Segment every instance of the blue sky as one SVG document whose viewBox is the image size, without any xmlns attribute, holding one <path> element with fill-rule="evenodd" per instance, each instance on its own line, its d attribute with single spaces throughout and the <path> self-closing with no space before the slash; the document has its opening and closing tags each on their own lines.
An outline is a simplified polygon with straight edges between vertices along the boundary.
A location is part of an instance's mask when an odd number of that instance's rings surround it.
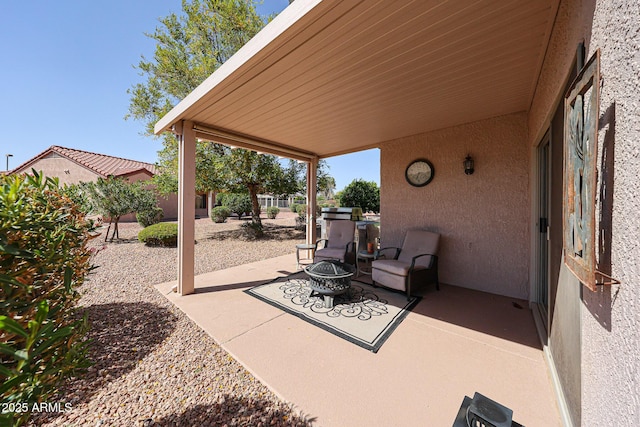
<svg viewBox="0 0 640 427">
<path fill-rule="evenodd" d="M 125 121 L 129 103 L 127 89 L 142 79 L 134 68 L 142 55 L 151 59 L 155 47 L 154 42 L 143 34 L 153 32 L 160 18 L 181 10 L 181 0 L 113 0 L 106 2 L 79 0 L 33 0 L 27 1 L 9 0 L 2 3 L 3 22 L 0 26 L 0 39 L 3 50 L 0 68 L 0 115 L 4 124 L 0 139 L 0 171 L 6 168 L 6 154 L 14 154 L 9 160 L 9 169 L 14 168 L 52 145 L 58 145 L 154 163 L 162 143 L 152 138 L 140 136 L 144 124 L 131 120 Z M 379 182 L 379 152 L 375 150 L 328 159 L 331 174 L 336 180 L 338 190 L 357 178 Z M 257 11 L 264 15 L 284 9 L 289 0 L 264 0 Z"/>
</svg>

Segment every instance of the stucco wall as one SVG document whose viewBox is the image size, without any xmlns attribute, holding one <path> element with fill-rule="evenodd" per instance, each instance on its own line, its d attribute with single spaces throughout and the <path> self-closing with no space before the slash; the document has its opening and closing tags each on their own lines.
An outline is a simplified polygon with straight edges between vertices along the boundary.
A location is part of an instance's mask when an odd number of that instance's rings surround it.
<svg viewBox="0 0 640 427">
<path fill-rule="evenodd" d="M 406 230 L 413 227 L 427 228 L 442 234 L 439 256 L 440 280 L 445 283 L 521 298 L 528 298 L 529 238 L 528 223 L 530 210 L 526 114 L 520 113 L 490 119 L 387 142 L 381 145 L 381 246 L 400 246 Z M 425 158 L 433 163 L 435 172 L 433 181 L 425 187 L 412 187 L 405 181 L 405 170 L 409 163 L 418 158 Z M 464 172 L 463 163 L 465 156 L 470 153 L 475 161 L 475 174 L 467 176 Z"/>
<path fill-rule="evenodd" d="M 176 193 L 173 193 L 167 196 L 158 196 L 158 206 L 162 208 L 165 221 L 166 220 L 177 220 L 178 216 L 178 197 Z"/>
<path fill-rule="evenodd" d="M 563 81 L 570 68 L 577 44 L 584 39 L 587 50 L 586 60 L 599 48 L 601 52 L 601 83 L 598 175 L 599 179 L 598 203 L 600 231 L 599 268 L 621 281 L 622 285 L 607 286 L 595 293 L 582 287 L 582 298 L 576 302 L 581 310 L 581 325 L 576 325 L 582 336 L 581 359 L 582 390 L 581 403 L 581 424 L 590 426 L 611 425 L 623 426 L 636 424 L 640 410 L 640 186 L 637 181 L 640 173 L 640 105 L 637 98 L 640 91 L 640 9 L 636 0 L 581 1 L 566 0 L 561 3 L 554 31 L 529 117 L 529 142 L 533 145 L 548 124 L 548 116 L 562 93 Z"/>
<path fill-rule="evenodd" d="M 38 171 L 42 171 L 45 176 L 58 177 L 60 184 L 76 184 L 80 182 L 88 182 L 97 180 L 99 175 L 89 169 L 78 164 L 64 157 L 53 155 L 37 160 L 35 163 L 24 170 L 16 170 L 15 173 L 26 173 L 30 172 L 32 168 Z M 164 219 L 177 219 L 177 214 L 178 206 L 176 193 L 166 197 L 158 196 L 158 205 L 164 210 Z M 144 172 L 137 172 L 125 177 L 132 182 L 151 179 L 149 174 Z M 121 217 L 121 221 L 126 222 L 131 222 L 136 221 L 135 214 L 129 214 Z M 205 209 L 204 212 L 200 212 L 201 217 L 208 214 Z"/>
<path fill-rule="evenodd" d="M 45 176 L 54 177 L 58 177 L 60 185 L 67 184 L 75 184 L 79 182 L 86 182 L 95 181 L 99 175 L 92 171 L 64 157 L 52 156 L 50 155 L 46 157 L 38 160 L 35 163 L 24 170 L 16 170 L 15 173 L 30 173 L 32 168 L 38 171 L 42 171 Z"/>
<path fill-rule="evenodd" d="M 606 287 L 602 292 L 593 293 L 585 290 L 583 298 L 583 422 L 588 425 L 634 425 L 640 418 L 640 186 L 638 182 L 640 171 L 640 7 L 636 0 L 598 1 L 594 15 L 589 46 L 589 56 L 597 48 L 601 48 L 601 85 L 599 145 L 605 153 L 599 169 L 600 183 L 605 189 L 601 194 L 602 223 L 610 238 L 611 252 L 601 257 L 602 269 L 611 271 L 611 275 L 622 282 L 621 286 Z"/>
</svg>

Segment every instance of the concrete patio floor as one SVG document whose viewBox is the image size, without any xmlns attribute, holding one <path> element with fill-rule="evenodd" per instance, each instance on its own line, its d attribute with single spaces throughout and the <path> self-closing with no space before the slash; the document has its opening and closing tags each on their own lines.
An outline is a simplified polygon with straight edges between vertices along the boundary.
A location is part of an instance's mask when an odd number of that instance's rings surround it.
<svg viewBox="0 0 640 427">
<path fill-rule="evenodd" d="M 465 395 L 472 396 L 477 391 L 514 410 L 514 420 L 528 427 L 562 425 L 549 374 L 530 310 L 524 301 L 442 284 L 439 292 L 432 286 L 425 290 L 421 301 L 393 333 L 377 353 L 370 352 L 242 292 L 248 288 L 296 271 L 294 254 L 196 276 L 196 294 L 181 297 L 170 290 L 176 281 L 156 285 L 157 289 L 184 312 L 254 375 L 285 400 L 293 404 L 319 426 L 451 426 Z"/>
</svg>

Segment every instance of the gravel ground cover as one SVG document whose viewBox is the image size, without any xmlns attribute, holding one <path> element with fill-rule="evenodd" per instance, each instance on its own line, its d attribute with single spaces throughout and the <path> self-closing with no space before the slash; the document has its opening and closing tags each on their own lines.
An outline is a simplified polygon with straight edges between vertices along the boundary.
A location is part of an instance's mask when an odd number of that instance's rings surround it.
<svg viewBox="0 0 640 427">
<path fill-rule="evenodd" d="M 120 224 L 120 242 L 104 244 L 102 235 L 90 243 L 98 250 L 93 263 L 99 266 L 82 287 L 81 307 L 86 310 L 91 326 L 89 337 L 92 341 L 90 356 L 94 363 L 86 374 L 69 382 L 61 391 L 58 402 L 71 404 L 72 410 L 62 413 L 39 413 L 32 418 L 31 425 L 40 426 L 307 426 L 310 421 L 276 396 L 248 372 L 187 317 L 154 289 L 152 285 L 176 279 L 177 253 L 176 248 L 150 248 L 137 241 L 138 224 Z M 196 219 L 196 274 L 212 271 L 294 252 L 295 244 L 305 241 L 303 232 L 295 230 L 293 217 L 289 216 L 282 219 L 264 220 L 267 239 L 249 242 L 241 239 L 239 227 L 242 221 L 230 219 L 227 223 L 217 224 L 208 219 Z"/>
</svg>

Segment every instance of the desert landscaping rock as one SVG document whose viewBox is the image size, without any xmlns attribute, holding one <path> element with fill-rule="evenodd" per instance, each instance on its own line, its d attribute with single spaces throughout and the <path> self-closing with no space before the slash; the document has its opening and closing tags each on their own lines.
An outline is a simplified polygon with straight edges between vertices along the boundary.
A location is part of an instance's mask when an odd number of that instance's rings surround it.
<svg viewBox="0 0 640 427">
<path fill-rule="evenodd" d="M 92 342 L 89 356 L 94 363 L 85 374 L 68 382 L 60 391 L 57 401 L 71 404 L 72 410 L 62 413 L 35 414 L 30 423 L 34 426 L 309 426 L 308 420 L 257 380 L 187 317 L 153 288 L 154 284 L 175 280 L 177 269 L 177 248 L 146 247 L 136 239 L 139 224 L 120 224 L 120 241 L 105 244 L 103 234 L 92 241 L 90 245 L 98 250 L 94 262 L 98 267 L 80 289 L 82 296 L 80 304 L 91 324 L 89 336 Z M 240 220 L 230 219 L 227 223 L 217 224 L 208 219 L 196 220 L 196 274 L 222 269 L 271 257 L 292 253 L 296 244 L 304 241 L 303 233 L 294 229 L 294 219 L 263 220 L 268 238 L 257 241 L 246 241 L 241 237 Z"/>
</svg>

